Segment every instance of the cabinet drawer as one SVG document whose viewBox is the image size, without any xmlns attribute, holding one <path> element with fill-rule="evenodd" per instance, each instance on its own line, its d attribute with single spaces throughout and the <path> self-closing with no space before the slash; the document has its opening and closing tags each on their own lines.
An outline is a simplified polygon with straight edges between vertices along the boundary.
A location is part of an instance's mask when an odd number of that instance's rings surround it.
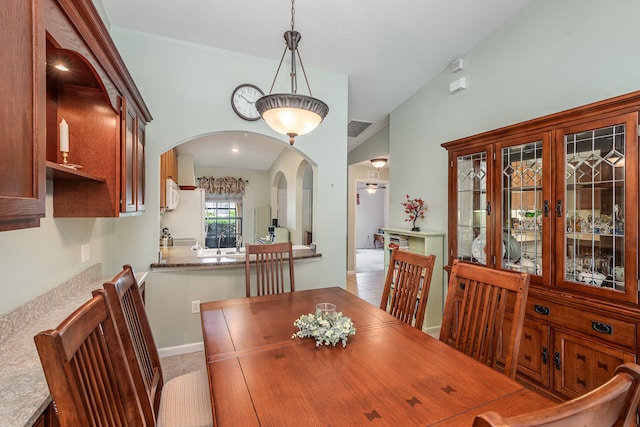
<svg viewBox="0 0 640 427">
<path fill-rule="evenodd" d="M 636 349 L 636 327 L 635 323 L 623 321 L 589 311 L 587 307 L 580 309 L 574 308 L 539 300 L 534 297 L 528 297 L 526 312 L 527 317 L 549 323 L 562 326 L 564 328 L 592 336 L 610 343 L 625 347 L 632 350 Z"/>
</svg>

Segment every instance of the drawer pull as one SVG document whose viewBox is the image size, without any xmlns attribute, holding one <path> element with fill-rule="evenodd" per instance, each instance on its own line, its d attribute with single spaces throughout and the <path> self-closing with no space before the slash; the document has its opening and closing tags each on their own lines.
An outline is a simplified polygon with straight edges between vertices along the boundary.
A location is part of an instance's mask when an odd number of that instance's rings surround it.
<svg viewBox="0 0 640 427">
<path fill-rule="evenodd" d="M 613 334 L 613 329 L 612 325 L 595 321 L 592 321 L 592 329 L 600 333 L 611 335 Z"/>
<path fill-rule="evenodd" d="M 535 304 L 534 307 L 535 312 L 542 315 L 549 316 L 550 312 L 550 309 L 547 307 L 540 305 Z"/>
</svg>

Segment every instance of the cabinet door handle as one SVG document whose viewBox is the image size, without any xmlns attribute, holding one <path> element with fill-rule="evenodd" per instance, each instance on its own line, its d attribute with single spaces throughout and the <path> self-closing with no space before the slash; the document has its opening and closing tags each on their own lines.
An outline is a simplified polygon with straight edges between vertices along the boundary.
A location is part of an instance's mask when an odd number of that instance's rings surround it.
<svg viewBox="0 0 640 427">
<path fill-rule="evenodd" d="M 542 363 L 546 365 L 547 363 L 548 356 L 547 355 L 547 347 L 544 347 L 543 345 L 543 350 L 541 355 L 542 361 Z"/>
<path fill-rule="evenodd" d="M 554 361 L 555 368 L 558 370 L 560 370 L 560 354 L 559 352 L 555 352 Z"/>
<path fill-rule="evenodd" d="M 543 213 L 545 217 L 548 217 L 549 215 L 550 209 L 549 204 L 549 200 L 544 200 L 543 209 Z"/>
<path fill-rule="evenodd" d="M 536 305 L 538 304 L 534 305 L 534 311 L 539 314 L 546 316 L 549 316 L 550 313 L 550 309 L 547 307 L 540 305 Z"/>
<path fill-rule="evenodd" d="M 491 206 L 491 202 L 487 202 L 486 208 L 487 216 L 490 216 L 491 214 L 491 210 L 492 210 Z"/>
<path fill-rule="evenodd" d="M 613 326 L 602 322 L 592 321 L 592 329 L 598 332 L 605 334 L 612 335 L 613 331 Z"/>
<path fill-rule="evenodd" d="M 558 199 L 557 202 L 555 210 L 556 210 L 557 217 L 562 217 L 562 200 Z"/>
</svg>

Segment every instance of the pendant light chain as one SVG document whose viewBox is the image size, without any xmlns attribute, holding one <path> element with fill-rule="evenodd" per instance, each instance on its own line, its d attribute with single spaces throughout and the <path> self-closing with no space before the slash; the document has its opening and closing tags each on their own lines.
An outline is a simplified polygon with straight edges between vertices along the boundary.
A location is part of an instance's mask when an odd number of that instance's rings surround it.
<svg viewBox="0 0 640 427">
<path fill-rule="evenodd" d="M 291 29 L 283 33 L 286 44 L 268 95 L 263 96 L 256 101 L 256 108 L 261 116 L 274 131 L 289 136 L 289 141 L 292 146 L 295 137 L 306 134 L 312 131 L 323 121 L 329 110 L 328 105 L 319 99 L 313 98 L 306 72 L 298 48 L 298 44 L 301 39 L 300 33 L 295 30 L 295 0 L 291 0 Z M 273 90 L 287 50 L 291 50 L 291 69 L 290 73 L 291 85 L 291 93 L 273 94 Z M 297 94 L 296 53 L 302 70 L 309 93 L 309 96 Z"/>
<path fill-rule="evenodd" d="M 292 0 L 291 3 L 291 31 L 295 30 L 294 29 L 294 18 L 295 12 L 294 1 L 296 0 Z"/>
</svg>

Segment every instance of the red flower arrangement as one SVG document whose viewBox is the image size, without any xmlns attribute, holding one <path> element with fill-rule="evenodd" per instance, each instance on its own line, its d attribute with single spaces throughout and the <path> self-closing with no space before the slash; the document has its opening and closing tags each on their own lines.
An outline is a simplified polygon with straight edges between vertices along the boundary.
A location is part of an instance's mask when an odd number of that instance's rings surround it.
<svg viewBox="0 0 640 427">
<path fill-rule="evenodd" d="M 405 201 L 401 203 L 405 209 L 405 213 L 408 213 L 408 218 L 405 219 L 405 222 L 412 222 L 413 226 L 412 231 L 420 231 L 419 227 L 416 227 L 416 221 L 419 219 L 424 219 L 425 213 L 428 209 L 428 207 L 422 198 L 417 198 L 411 199 L 407 193 Z"/>
</svg>

